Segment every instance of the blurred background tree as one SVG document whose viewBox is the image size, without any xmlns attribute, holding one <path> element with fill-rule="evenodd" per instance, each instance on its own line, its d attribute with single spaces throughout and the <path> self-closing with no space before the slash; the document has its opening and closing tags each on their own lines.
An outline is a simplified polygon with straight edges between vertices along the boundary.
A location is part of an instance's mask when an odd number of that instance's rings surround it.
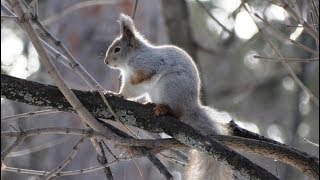
<svg viewBox="0 0 320 180">
<path fill-rule="evenodd" d="M 298 61 L 289 63 L 299 78 L 318 99 L 319 95 L 319 51 L 317 42 L 297 23 L 279 1 L 235 0 L 185 0 L 139 0 L 135 17 L 136 26 L 141 33 L 154 44 L 174 44 L 187 50 L 197 63 L 201 71 L 203 82 L 203 99 L 205 103 L 218 109 L 229 112 L 242 127 L 287 144 L 319 157 L 319 148 L 305 141 L 319 142 L 319 106 L 312 102 L 312 98 L 301 89 L 283 66 L 281 61 L 254 57 L 255 54 L 264 57 L 277 57 L 276 53 L 267 41 L 271 41 L 276 48 L 285 57 L 299 59 L 318 58 L 318 61 L 308 63 Z M 118 17 L 120 12 L 131 15 L 135 1 L 131 0 L 91 0 L 85 1 L 73 0 L 65 1 L 43 0 L 38 2 L 39 20 L 69 49 L 72 54 L 93 77 L 107 90 L 117 91 L 119 87 L 119 72 L 109 69 L 103 62 L 104 53 L 112 41 L 119 33 Z M 25 33 L 14 22 L 7 19 L 1 19 L 1 72 L 18 77 L 49 84 L 54 83 L 39 62 L 37 54 Z M 11 166 L 41 170 L 50 170 L 62 161 L 77 139 L 58 136 L 28 137 L 8 160 Z M 76 115 L 65 113 L 27 118 L 21 118 L 15 121 L 1 122 L 1 131 L 12 130 L 10 125 L 24 129 L 53 126 L 70 127 L 81 127 Z M 120 162 L 111 167 L 116 179 L 160 179 L 164 177 L 153 167 L 147 159 L 143 158 L 136 161 Z M 293 168 L 271 159 L 245 154 L 249 158 L 282 179 L 306 179 L 308 178 Z M 97 164 L 96 155 L 90 143 L 85 142 L 75 159 L 65 170 L 80 169 Z M 304 18 L 318 31 L 319 27 L 319 16 L 313 9 L 312 2 L 318 7 L 319 1 L 307 0 L 297 0 L 289 3 L 295 6 Z M 39 110 L 40 108 L 1 99 L 1 117 L 31 111 Z M 71 87 L 77 89 L 88 89 L 81 79 L 63 65 L 54 61 L 61 74 Z M 86 179 L 93 178 L 102 179 L 106 177 L 101 170 L 88 174 L 58 178 L 62 179 Z M 180 177 L 183 169 L 180 165 L 161 159 L 176 177 Z M 289 40 L 283 39 L 280 32 L 318 53 L 312 53 L 293 45 Z M 1 174 L 3 179 L 26 179 L 25 175 L 6 172 Z M 270 26 L 252 15 L 256 13 L 280 31 L 275 33 Z M 26 147 L 39 146 L 38 150 L 30 153 L 23 151 Z M 2 151 L 8 142 L 1 141 Z"/>
</svg>

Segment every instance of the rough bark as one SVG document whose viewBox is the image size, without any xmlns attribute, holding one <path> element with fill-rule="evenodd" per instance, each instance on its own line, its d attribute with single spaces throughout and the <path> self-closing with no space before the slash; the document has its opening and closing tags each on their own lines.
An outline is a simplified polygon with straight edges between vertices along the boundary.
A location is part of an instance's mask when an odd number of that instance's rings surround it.
<svg viewBox="0 0 320 180">
<path fill-rule="evenodd" d="M 247 177 L 253 179 L 277 179 L 277 178 L 262 168 L 252 163 L 252 162 L 211 138 L 204 135 L 185 124 L 180 122 L 174 118 L 169 116 L 159 117 L 154 117 L 152 111 L 153 106 L 149 105 L 145 105 L 115 97 L 111 97 L 107 96 L 108 101 L 117 113 L 118 117 L 125 123 L 141 128 L 145 130 L 157 133 L 164 132 L 181 142 L 215 157 L 222 161 L 226 161 L 231 167 L 233 169 L 240 172 Z M 69 103 L 55 86 L 41 84 L 8 76 L 2 74 L 1 87 L 1 96 L 4 98 L 32 105 L 50 107 L 56 108 L 61 111 L 75 112 Z M 72 90 L 75 94 L 88 110 L 97 118 L 101 118 L 112 119 L 112 115 L 105 106 L 98 92 L 87 92 L 76 90 Z M 319 174 L 319 171 L 315 171 Z"/>
</svg>

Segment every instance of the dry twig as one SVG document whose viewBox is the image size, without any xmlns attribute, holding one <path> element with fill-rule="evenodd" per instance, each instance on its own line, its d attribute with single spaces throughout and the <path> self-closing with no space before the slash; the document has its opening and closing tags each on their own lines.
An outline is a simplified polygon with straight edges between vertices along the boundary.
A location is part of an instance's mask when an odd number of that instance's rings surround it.
<svg viewBox="0 0 320 180">
<path fill-rule="evenodd" d="M 71 152 L 67 158 L 57 167 L 50 172 L 42 178 L 45 180 L 53 178 L 57 174 L 65 167 L 69 164 L 70 164 L 73 159 L 78 151 L 80 144 L 82 144 L 84 142 L 85 138 L 84 137 L 80 139 L 73 147 Z"/>
</svg>

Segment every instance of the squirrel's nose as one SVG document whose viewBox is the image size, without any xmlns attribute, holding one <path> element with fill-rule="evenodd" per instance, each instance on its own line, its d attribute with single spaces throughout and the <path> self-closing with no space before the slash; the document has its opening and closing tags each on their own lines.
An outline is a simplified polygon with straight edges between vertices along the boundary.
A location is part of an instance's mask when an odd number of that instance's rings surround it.
<svg viewBox="0 0 320 180">
<path fill-rule="evenodd" d="M 108 64 L 108 59 L 106 57 L 104 60 L 105 64 Z"/>
</svg>

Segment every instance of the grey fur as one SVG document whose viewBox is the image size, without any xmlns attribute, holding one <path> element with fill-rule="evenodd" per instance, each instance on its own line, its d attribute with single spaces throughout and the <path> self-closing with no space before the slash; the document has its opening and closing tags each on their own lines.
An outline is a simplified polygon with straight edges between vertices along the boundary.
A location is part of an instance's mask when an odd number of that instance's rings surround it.
<svg viewBox="0 0 320 180">
<path fill-rule="evenodd" d="M 121 70 L 123 81 L 119 94 L 127 98 L 134 98 L 145 95 L 149 96 L 151 102 L 158 104 L 167 104 L 179 118 L 182 121 L 192 126 L 202 132 L 208 134 L 216 134 L 214 133 L 224 134 L 228 133 L 223 129 L 222 121 L 230 120 L 229 116 L 223 113 L 217 112 L 215 109 L 203 106 L 200 101 L 200 82 L 198 69 L 190 56 L 183 50 L 175 46 L 168 45 L 162 46 L 155 46 L 145 40 L 135 28 L 132 19 L 128 16 L 120 14 L 120 28 L 121 26 L 120 36 L 116 38 L 107 51 L 105 62 L 111 67 Z M 229 168 L 220 162 L 206 155 L 193 150 L 191 160 L 186 173 L 186 179 L 191 180 L 224 180 L 231 179 L 232 174 Z M 147 73 L 153 75 L 150 80 L 134 85 L 130 84 L 130 78 L 136 70 L 142 70 Z M 128 35 L 133 34 L 133 38 L 123 33 L 129 30 Z M 115 48 L 120 48 L 120 51 L 115 52 Z"/>
</svg>

